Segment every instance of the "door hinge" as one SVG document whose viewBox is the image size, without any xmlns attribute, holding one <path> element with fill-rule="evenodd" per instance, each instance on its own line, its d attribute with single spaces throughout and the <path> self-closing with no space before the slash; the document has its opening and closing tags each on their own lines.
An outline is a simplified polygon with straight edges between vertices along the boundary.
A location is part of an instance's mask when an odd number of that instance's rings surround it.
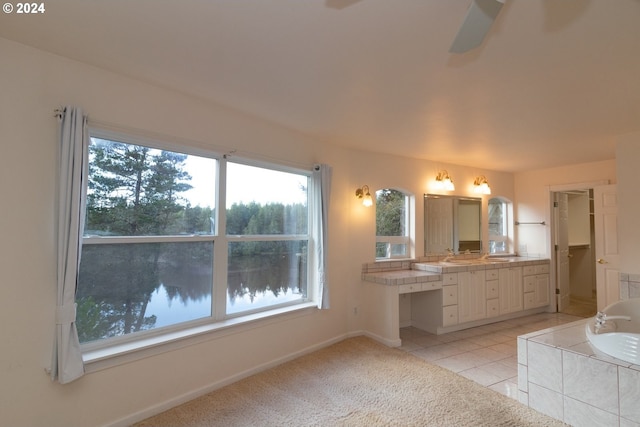
<svg viewBox="0 0 640 427">
<path fill-rule="evenodd" d="M 560 294 L 560 289 L 556 288 L 555 292 L 557 296 L 558 295 Z"/>
<path fill-rule="evenodd" d="M 554 201 L 553 206 L 556 208 L 559 206 L 557 201 Z"/>
</svg>

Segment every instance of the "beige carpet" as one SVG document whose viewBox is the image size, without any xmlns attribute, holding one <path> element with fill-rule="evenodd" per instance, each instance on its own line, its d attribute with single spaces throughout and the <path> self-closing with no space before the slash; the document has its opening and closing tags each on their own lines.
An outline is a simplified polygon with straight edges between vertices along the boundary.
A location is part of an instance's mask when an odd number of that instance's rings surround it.
<svg viewBox="0 0 640 427">
<path fill-rule="evenodd" d="M 564 424 L 532 410 L 514 400 L 400 350 L 388 348 L 365 337 L 349 339 L 227 386 L 137 424 L 137 426 L 226 426 L 443 426 L 533 426 L 563 426 Z"/>
</svg>

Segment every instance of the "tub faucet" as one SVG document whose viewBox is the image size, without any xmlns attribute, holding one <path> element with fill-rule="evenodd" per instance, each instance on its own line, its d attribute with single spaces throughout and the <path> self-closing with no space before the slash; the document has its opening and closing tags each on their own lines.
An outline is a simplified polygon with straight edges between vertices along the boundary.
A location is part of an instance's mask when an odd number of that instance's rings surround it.
<svg viewBox="0 0 640 427">
<path fill-rule="evenodd" d="M 608 315 L 605 313 L 600 311 L 596 314 L 595 321 L 595 333 L 599 332 L 601 328 L 603 328 L 608 320 L 622 320 L 631 321 L 631 317 L 626 315 Z"/>
</svg>

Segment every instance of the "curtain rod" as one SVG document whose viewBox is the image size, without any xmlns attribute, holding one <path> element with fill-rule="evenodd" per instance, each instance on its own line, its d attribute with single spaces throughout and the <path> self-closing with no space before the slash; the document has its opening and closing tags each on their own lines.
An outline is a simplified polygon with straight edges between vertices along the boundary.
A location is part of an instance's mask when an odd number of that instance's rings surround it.
<svg viewBox="0 0 640 427">
<path fill-rule="evenodd" d="M 92 126 L 108 131 L 118 132 L 140 137 L 146 139 L 156 140 L 181 144 L 194 148 L 209 151 L 216 151 L 226 158 L 235 156 L 252 160 L 272 162 L 298 169 L 310 170 L 316 166 L 316 163 L 312 164 L 300 163 L 289 160 L 276 157 L 238 149 L 226 146 L 208 143 L 201 141 L 140 129 L 92 119 L 87 115 L 87 123 Z M 61 119 L 65 111 L 66 107 L 54 108 L 54 117 Z"/>
</svg>

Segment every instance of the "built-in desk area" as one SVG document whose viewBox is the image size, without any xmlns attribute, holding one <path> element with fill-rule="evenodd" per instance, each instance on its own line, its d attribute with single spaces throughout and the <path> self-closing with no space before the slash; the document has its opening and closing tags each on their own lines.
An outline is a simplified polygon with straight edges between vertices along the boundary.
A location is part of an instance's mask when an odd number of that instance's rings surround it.
<svg viewBox="0 0 640 427">
<path fill-rule="evenodd" d="M 392 347 L 400 346 L 401 308 L 400 299 L 410 298 L 410 302 L 403 303 L 403 317 L 408 317 L 410 325 L 435 334 L 441 334 L 549 310 L 550 300 L 549 259 L 523 257 L 487 258 L 461 256 L 447 258 L 443 260 L 428 258 L 409 261 L 392 261 L 364 264 L 362 270 L 362 282 L 365 306 L 365 332 L 371 337 Z"/>
</svg>

